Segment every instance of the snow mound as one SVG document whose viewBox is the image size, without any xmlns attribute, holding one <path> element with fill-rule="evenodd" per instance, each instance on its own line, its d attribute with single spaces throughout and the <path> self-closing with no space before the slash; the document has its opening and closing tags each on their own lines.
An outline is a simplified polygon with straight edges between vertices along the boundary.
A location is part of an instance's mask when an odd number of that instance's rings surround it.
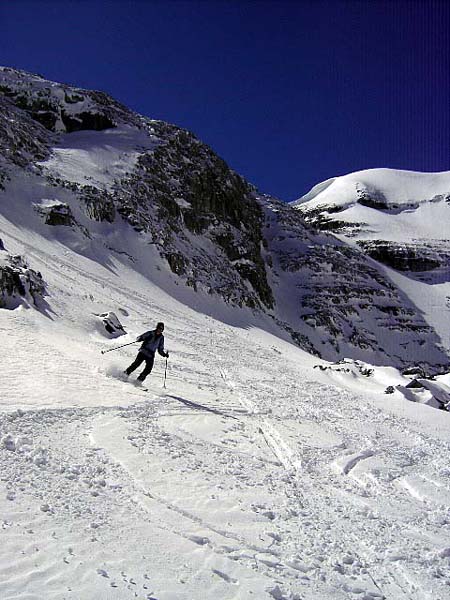
<svg viewBox="0 0 450 600">
<path fill-rule="evenodd" d="M 326 204 L 342 208 L 358 201 L 363 191 L 374 192 L 385 198 L 388 207 L 406 208 L 411 205 L 435 199 L 442 195 L 447 195 L 450 191 L 450 171 L 437 173 L 425 173 L 384 168 L 365 170 L 330 179 L 315 186 L 305 195 L 292 203 L 295 207 L 307 202 L 311 208 Z"/>
</svg>

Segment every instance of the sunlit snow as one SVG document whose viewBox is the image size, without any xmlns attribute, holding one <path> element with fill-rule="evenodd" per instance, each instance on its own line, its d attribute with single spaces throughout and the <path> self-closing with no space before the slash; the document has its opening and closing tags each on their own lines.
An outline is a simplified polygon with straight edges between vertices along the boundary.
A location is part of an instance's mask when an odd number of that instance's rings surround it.
<svg viewBox="0 0 450 600">
<path fill-rule="evenodd" d="M 0 312 L 2 340 L 0 496 L 1 516 L 0 598 L 164 599 L 235 598 L 281 599 L 414 598 L 449 598 L 450 471 L 448 467 L 450 414 L 408 401 L 399 393 L 384 395 L 385 386 L 406 381 L 393 369 L 378 369 L 368 378 L 355 370 L 323 371 L 316 367 L 325 364 L 266 331 L 265 323 L 248 320 L 248 327 L 232 325 L 232 310 L 223 315 L 228 324 L 187 307 L 115 258 L 105 267 L 35 235 L 32 240 L 2 221 L 0 235 L 6 246 L 17 252 L 25 249 L 35 269 L 45 269 L 50 294 L 46 314 L 30 307 Z M 159 356 L 146 391 L 119 377 L 135 355 L 137 344 L 101 355 L 101 351 L 127 343 L 161 319 L 166 323 L 166 346 L 170 352 L 166 385 L 163 389 L 165 361 Z M 118 314 L 128 334 L 112 341 L 94 327 L 94 315 L 109 310 Z"/>
</svg>

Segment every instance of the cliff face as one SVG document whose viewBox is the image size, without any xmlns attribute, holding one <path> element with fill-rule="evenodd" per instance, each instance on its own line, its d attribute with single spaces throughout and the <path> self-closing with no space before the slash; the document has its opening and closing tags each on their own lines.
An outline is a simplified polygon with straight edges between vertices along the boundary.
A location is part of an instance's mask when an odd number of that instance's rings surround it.
<svg viewBox="0 0 450 600">
<path fill-rule="evenodd" d="M 436 240 L 431 243 L 425 240 L 416 243 L 408 242 L 398 242 L 392 241 L 375 239 L 377 240 L 363 240 L 357 242 L 359 247 L 370 257 L 399 271 L 414 274 L 424 274 L 441 269 L 448 269 L 450 264 L 450 249 L 443 239 L 440 241 Z"/>
<path fill-rule="evenodd" d="M 83 90 L 54 82 L 23 72 L 5 68 L 0 69 L 0 190 L 2 215 L 13 224 L 25 219 L 29 228 L 95 257 L 99 249 L 138 267 L 147 261 L 155 261 L 155 268 L 179 285 L 237 307 L 246 307 L 269 316 L 298 344 L 315 354 L 334 360 L 346 356 L 380 364 L 410 366 L 419 363 L 427 370 L 442 369 L 448 360 L 436 334 L 408 297 L 391 282 L 369 257 L 388 260 L 386 248 L 379 245 L 353 247 L 334 236 L 315 230 L 322 225 L 306 210 L 299 210 L 260 193 L 191 133 L 178 127 L 136 114 L 103 93 Z M 379 211 L 388 202 L 382 193 L 370 198 L 361 192 L 358 197 L 361 206 Z M 345 208 L 333 206 L 328 213 L 340 217 Z M 403 255 L 403 265 L 411 264 Z"/>
<path fill-rule="evenodd" d="M 187 284 L 195 288 L 200 287 L 212 294 L 217 292 L 227 300 L 255 308 L 260 307 L 273 308 L 273 298 L 267 279 L 265 265 L 261 255 L 262 231 L 262 212 L 254 197 L 254 188 L 227 167 L 229 166 L 189 132 L 161 123 L 153 123 L 153 129 L 163 141 L 153 150 L 140 155 L 132 172 L 121 179 L 115 186 L 117 211 L 138 231 L 147 232 L 175 274 L 184 278 Z M 210 251 L 205 255 L 204 248 L 205 239 Z"/>
<path fill-rule="evenodd" d="M 254 188 L 235 173 L 209 148 L 189 132 L 174 126 L 137 115 L 103 93 L 89 91 L 47 81 L 40 77 L 11 69 L 0 69 L 0 100 L 4 109 L 0 117 L 0 145 L 3 161 L 0 184 L 13 171 L 12 166 L 26 168 L 42 177 L 54 196 L 60 190 L 69 191 L 89 220 L 112 222 L 122 217 L 140 234 L 144 235 L 148 244 L 154 245 L 171 270 L 191 287 L 218 294 L 227 301 L 252 308 L 273 308 L 273 296 L 267 281 L 265 265 L 261 255 L 262 231 L 262 212 L 254 197 Z M 83 175 L 84 171 L 92 170 L 92 163 L 98 167 L 94 175 Z M 116 161 L 122 161 L 121 170 L 109 166 Z M 83 229 L 86 236 L 92 235 L 88 225 Z M 57 225 L 57 220 L 50 221 L 47 212 L 46 223 Z M 205 240 L 209 249 L 205 253 Z M 38 207 L 41 214 L 46 210 Z"/>
<path fill-rule="evenodd" d="M 448 355 L 450 347 L 450 335 L 448 325 L 450 317 L 450 245 L 448 233 L 448 225 L 450 221 L 450 172 L 436 173 L 419 173 L 386 169 L 371 169 L 332 179 L 316 186 L 307 194 L 292 205 L 310 225 L 322 231 L 331 232 L 348 247 L 362 251 L 371 261 L 373 266 L 393 283 L 412 304 L 417 314 L 422 313 L 437 333 Z"/>
<path fill-rule="evenodd" d="M 305 225 L 300 213 L 289 206 L 271 199 L 266 204 L 268 248 L 273 260 L 273 279 L 276 301 L 281 313 L 292 328 L 292 335 L 308 350 L 332 361 L 345 357 L 363 360 L 374 365 L 391 364 L 401 368 L 407 365 L 421 365 L 426 372 L 445 369 L 449 360 L 441 347 L 439 337 L 425 319 L 421 310 L 369 259 L 358 249 L 329 234 L 315 231 Z"/>
</svg>

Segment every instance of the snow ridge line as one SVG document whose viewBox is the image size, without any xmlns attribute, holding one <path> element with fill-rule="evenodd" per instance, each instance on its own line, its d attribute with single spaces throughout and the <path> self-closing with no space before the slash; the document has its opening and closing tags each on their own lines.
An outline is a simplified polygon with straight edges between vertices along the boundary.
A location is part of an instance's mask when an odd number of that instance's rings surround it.
<svg viewBox="0 0 450 600">
<path fill-rule="evenodd" d="M 263 436 L 267 444 L 283 467 L 288 473 L 296 472 L 301 466 L 301 461 L 295 459 L 295 454 L 293 451 L 273 424 L 269 422 L 267 418 L 262 417 L 259 425 L 258 430 Z M 227 372 L 224 368 L 219 367 L 221 376 L 225 383 L 236 396 L 241 405 L 248 410 L 250 414 L 258 415 L 258 411 L 253 403 L 248 398 L 244 398 L 237 388 L 235 383 L 229 377 Z"/>
</svg>

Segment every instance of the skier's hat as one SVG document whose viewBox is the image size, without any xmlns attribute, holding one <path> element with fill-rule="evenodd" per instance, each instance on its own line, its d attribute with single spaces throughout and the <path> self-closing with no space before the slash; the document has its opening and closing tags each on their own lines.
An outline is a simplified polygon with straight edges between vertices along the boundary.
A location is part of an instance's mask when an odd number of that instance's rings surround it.
<svg viewBox="0 0 450 600">
<path fill-rule="evenodd" d="M 164 323 L 162 322 L 158 322 L 156 328 L 157 329 L 162 330 L 160 331 L 164 331 Z"/>
</svg>

